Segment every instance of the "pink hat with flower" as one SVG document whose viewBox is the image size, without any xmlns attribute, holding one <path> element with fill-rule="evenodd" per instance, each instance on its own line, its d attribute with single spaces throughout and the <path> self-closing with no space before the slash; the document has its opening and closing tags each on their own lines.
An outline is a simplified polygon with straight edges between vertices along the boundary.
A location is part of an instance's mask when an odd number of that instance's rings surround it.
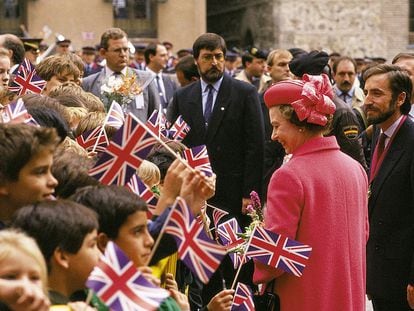
<svg viewBox="0 0 414 311">
<path fill-rule="evenodd" d="M 300 121 L 306 120 L 306 122 L 323 126 L 328 122 L 327 116 L 332 115 L 335 111 L 335 105 L 332 100 L 334 94 L 328 76 L 324 74 L 316 76 L 304 74 L 301 80 L 285 80 L 275 84 L 264 93 L 264 100 L 268 108 L 278 105 L 287 104 L 291 105 L 295 111 Z"/>
</svg>

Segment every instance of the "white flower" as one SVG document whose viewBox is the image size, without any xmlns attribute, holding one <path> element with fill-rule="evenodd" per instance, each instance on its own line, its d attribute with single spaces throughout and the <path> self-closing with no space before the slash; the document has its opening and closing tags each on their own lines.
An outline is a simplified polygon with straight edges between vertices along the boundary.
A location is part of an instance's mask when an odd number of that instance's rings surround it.
<svg viewBox="0 0 414 311">
<path fill-rule="evenodd" d="M 107 84 L 103 84 L 101 87 L 101 93 L 110 93 L 114 92 L 114 91 L 113 87 L 108 86 Z"/>
</svg>

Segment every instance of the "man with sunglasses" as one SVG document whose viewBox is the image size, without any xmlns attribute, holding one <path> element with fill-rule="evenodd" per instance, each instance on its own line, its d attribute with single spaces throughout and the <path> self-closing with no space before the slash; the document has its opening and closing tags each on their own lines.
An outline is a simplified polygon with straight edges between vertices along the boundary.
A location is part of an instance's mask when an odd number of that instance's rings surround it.
<svg viewBox="0 0 414 311">
<path fill-rule="evenodd" d="M 126 33 L 119 28 L 111 28 L 102 33 L 99 54 L 106 62 L 104 69 L 99 72 L 85 78 L 82 82 L 82 86 L 84 90 L 92 93 L 102 99 L 103 97 L 101 87 L 108 82 L 112 75 L 116 79 L 123 79 L 135 75 L 137 83 L 140 87 L 144 87 L 147 81 L 152 81 L 143 90 L 140 94 L 136 94 L 133 100 L 127 104 L 126 112 L 130 112 L 137 116 L 144 123 L 155 109 L 160 110 L 160 101 L 154 79 L 154 75 L 148 72 L 138 70 L 128 67 L 129 59 L 129 54 L 128 39 Z"/>
</svg>

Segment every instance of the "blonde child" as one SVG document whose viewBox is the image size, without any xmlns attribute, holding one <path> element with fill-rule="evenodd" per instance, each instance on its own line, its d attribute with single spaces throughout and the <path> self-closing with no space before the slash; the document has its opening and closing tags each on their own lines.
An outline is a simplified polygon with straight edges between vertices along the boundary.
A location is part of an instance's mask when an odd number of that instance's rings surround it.
<svg viewBox="0 0 414 311">
<path fill-rule="evenodd" d="M 44 258 L 35 241 L 24 233 L 12 230 L 4 230 L 0 232 L 0 300 L 7 305 L 10 310 L 48 310 L 50 305 L 47 295 L 47 272 Z"/>
</svg>

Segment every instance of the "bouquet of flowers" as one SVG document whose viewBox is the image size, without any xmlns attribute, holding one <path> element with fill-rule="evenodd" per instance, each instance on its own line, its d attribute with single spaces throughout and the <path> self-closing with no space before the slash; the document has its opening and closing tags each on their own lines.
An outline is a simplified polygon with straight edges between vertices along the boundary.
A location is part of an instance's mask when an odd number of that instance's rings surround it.
<svg viewBox="0 0 414 311">
<path fill-rule="evenodd" d="M 128 104 L 138 95 L 143 91 L 143 87 L 140 86 L 137 81 L 137 77 L 134 73 L 130 75 L 120 76 L 121 77 L 110 76 L 107 80 L 101 87 L 102 100 L 104 104 L 107 112 L 113 100 L 121 105 L 125 112 Z"/>
<path fill-rule="evenodd" d="M 251 203 L 247 207 L 248 214 L 251 218 L 252 220 L 249 226 L 245 228 L 245 232 L 241 236 L 245 239 L 246 243 L 248 241 L 255 226 L 264 226 L 263 212 L 259 196 L 258 196 L 257 192 L 253 191 L 250 194 Z"/>
<path fill-rule="evenodd" d="M 248 214 L 252 220 L 249 226 L 245 228 L 245 232 L 237 235 L 244 239 L 245 243 L 234 248 L 229 252 L 234 252 L 241 255 L 245 252 L 245 248 L 246 244 L 249 240 L 252 233 L 256 225 L 257 226 L 264 226 L 264 221 L 263 212 L 260 200 L 257 192 L 253 191 L 250 194 L 251 203 L 247 207 Z"/>
</svg>

